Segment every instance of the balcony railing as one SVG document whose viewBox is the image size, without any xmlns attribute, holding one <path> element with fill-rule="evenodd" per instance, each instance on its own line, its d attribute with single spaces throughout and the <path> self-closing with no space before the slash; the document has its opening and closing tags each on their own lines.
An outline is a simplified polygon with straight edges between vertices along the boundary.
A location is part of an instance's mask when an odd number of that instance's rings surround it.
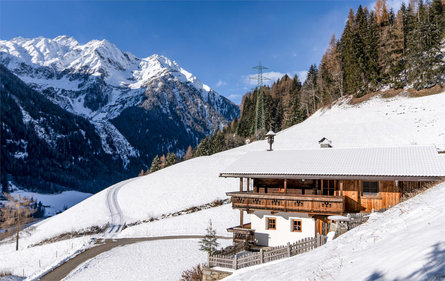
<svg viewBox="0 0 445 281">
<path fill-rule="evenodd" d="M 302 212 L 316 214 L 340 214 L 344 212 L 344 201 L 343 196 L 308 195 L 278 194 L 269 194 L 250 192 L 228 192 L 227 195 L 232 197 L 232 204 L 233 208 L 259 210 L 279 211 L 286 212 Z"/>
</svg>

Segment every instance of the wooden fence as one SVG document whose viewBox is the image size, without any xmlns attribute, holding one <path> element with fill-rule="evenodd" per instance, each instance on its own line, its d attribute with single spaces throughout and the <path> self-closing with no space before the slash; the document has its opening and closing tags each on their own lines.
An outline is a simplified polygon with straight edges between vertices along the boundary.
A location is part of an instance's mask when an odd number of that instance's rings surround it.
<svg viewBox="0 0 445 281">
<path fill-rule="evenodd" d="M 227 255 L 215 255 L 209 256 L 209 267 L 219 267 L 237 269 L 243 268 L 289 257 L 309 251 L 326 243 L 326 237 L 322 235 L 317 234 L 317 236 L 313 238 L 305 238 L 292 244 L 289 243 L 284 246 L 273 247 L 265 250 L 262 249 L 258 252 L 244 252 L 229 256 Z"/>
<path fill-rule="evenodd" d="M 347 222 L 348 230 L 350 230 L 365 222 L 369 219 L 369 213 L 358 213 L 354 214 L 348 214 L 348 217 L 351 219 L 349 220 L 351 221 Z"/>
</svg>

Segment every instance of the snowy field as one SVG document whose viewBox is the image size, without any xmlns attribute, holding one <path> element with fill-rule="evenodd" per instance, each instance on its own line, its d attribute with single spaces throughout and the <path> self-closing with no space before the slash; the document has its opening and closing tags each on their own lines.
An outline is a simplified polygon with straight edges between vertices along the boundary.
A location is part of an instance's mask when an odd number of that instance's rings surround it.
<svg viewBox="0 0 445 281">
<path fill-rule="evenodd" d="M 233 210 L 230 203 L 225 205 L 181 216 L 174 217 L 148 223 L 138 225 L 124 229 L 116 238 L 127 238 L 144 237 L 181 234 L 200 235 L 206 234 L 204 233 L 209 224 L 209 220 L 212 220 L 212 226 L 216 231 L 216 235 L 230 237 L 231 233 L 227 233 L 226 229 L 233 226 L 239 222 L 239 210 Z M 250 222 L 249 217 L 243 221 L 246 223 Z"/>
<path fill-rule="evenodd" d="M 423 145 L 432 144 L 441 149 L 445 149 L 445 93 L 418 98 L 408 98 L 400 97 L 388 99 L 375 98 L 358 105 L 339 104 L 329 109 L 319 111 L 304 122 L 277 134 L 274 145 L 274 150 L 285 150 L 301 148 L 317 148 L 319 139 L 326 137 L 332 140 L 334 147 L 349 147 Z M 220 178 L 218 174 L 249 151 L 265 150 L 269 145 L 264 141 L 260 141 L 211 156 L 197 158 L 174 165 L 149 175 L 133 179 L 123 183 L 114 200 L 120 207 L 119 212 L 126 224 L 152 218 L 158 218 L 164 215 L 225 198 L 225 193 L 239 189 L 239 180 Z M 1 259 L 9 259 L 7 268 L 12 268 L 14 272 L 20 272 L 21 265 L 26 261 L 35 264 L 35 258 L 30 250 L 25 248 L 46 238 L 53 237 L 63 233 L 82 230 L 92 226 L 102 226 L 114 220 L 117 211 L 111 211 L 107 194 L 114 187 L 110 187 L 83 201 L 64 212 L 34 225 L 26 231 L 20 247 L 22 256 L 18 261 L 12 251 L 3 251 L 0 246 Z M 153 236 L 166 233 L 171 234 L 180 234 L 185 233 L 202 234 L 211 216 L 219 234 L 223 234 L 225 228 L 240 223 L 236 212 L 226 205 L 214 209 L 129 227 L 115 237 Z M 154 269 L 146 265 L 139 270 L 149 271 Z M 187 224 L 190 217 L 197 226 Z M 0 271 L 6 266 L 0 261 Z M 58 260 L 53 257 L 49 257 L 54 263 Z"/>
<path fill-rule="evenodd" d="M 123 280 L 178 281 L 181 277 L 181 273 L 185 270 L 191 269 L 198 264 L 202 264 L 207 262 L 207 254 L 199 250 L 199 240 L 193 239 L 188 240 L 179 240 L 155 241 L 138 243 L 116 248 L 101 254 L 80 266 L 67 277 L 62 280 L 69 281 L 76 281 L 93 280 L 98 281 Z M 222 246 L 226 246 L 231 244 L 231 240 L 219 240 Z"/>
<path fill-rule="evenodd" d="M 21 249 L 20 251 L 15 251 L 15 243 L 8 243 L 0 244 L 0 271 L 10 272 L 14 275 L 19 276 L 32 276 L 49 269 L 56 265 L 60 261 L 72 255 L 80 249 L 89 247 L 90 237 L 85 236 L 57 242 L 40 246 Z"/>
<path fill-rule="evenodd" d="M 425 192 L 382 213 L 374 213 L 368 222 L 348 232 L 324 246 L 307 253 L 283 260 L 239 270 L 227 279 L 227 281 L 241 280 L 246 281 L 253 280 L 257 281 L 270 280 L 370 280 L 388 280 L 399 281 L 432 280 L 436 276 L 445 276 L 445 210 L 445 182 Z"/>
</svg>

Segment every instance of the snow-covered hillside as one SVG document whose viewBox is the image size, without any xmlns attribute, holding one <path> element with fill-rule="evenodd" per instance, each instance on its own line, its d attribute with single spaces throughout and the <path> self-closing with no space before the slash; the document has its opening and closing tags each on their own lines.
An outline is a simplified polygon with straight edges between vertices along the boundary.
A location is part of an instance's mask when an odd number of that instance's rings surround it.
<svg viewBox="0 0 445 281">
<path fill-rule="evenodd" d="M 245 281 L 252 280 L 258 281 L 267 280 L 363 280 L 403 280 L 407 281 L 422 280 L 444 280 L 434 278 L 440 276 L 445 276 L 445 219 L 443 215 L 445 211 L 445 182 L 382 213 L 373 213 L 368 222 L 344 234 L 338 238 L 315 250 L 283 260 L 240 270 L 229 277 L 227 281 L 241 280 Z"/>
<path fill-rule="evenodd" d="M 389 99 L 374 98 L 359 105 L 350 105 L 346 103 L 337 104 L 330 109 L 321 110 L 305 121 L 277 134 L 274 145 L 274 150 L 286 150 L 300 148 L 317 148 L 319 139 L 326 137 L 332 140 L 334 147 L 392 146 L 409 145 L 435 145 L 440 148 L 445 148 L 445 93 L 417 98 L 398 97 Z M 226 198 L 225 192 L 237 190 L 239 185 L 236 179 L 219 178 L 219 173 L 249 151 L 265 150 L 269 145 L 264 141 L 258 141 L 241 147 L 210 156 L 195 158 L 169 167 L 143 177 L 139 177 L 122 184 L 114 199 L 120 207 L 122 220 L 128 224 L 152 218 L 161 218 L 165 215 L 207 203 L 219 198 Z M 115 186 L 98 193 L 60 214 L 39 223 L 28 230 L 20 245 L 24 256 L 28 250 L 27 246 L 49 237 L 53 237 L 65 232 L 78 231 L 94 225 L 102 226 L 114 220 L 115 212 L 110 212 L 108 194 Z M 167 234 L 203 233 L 209 217 L 218 225 L 219 233 L 224 233 L 224 228 L 237 225 L 236 211 L 232 211 L 228 205 L 214 211 L 208 210 L 133 226 L 126 229 L 115 237 L 131 237 L 150 236 L 162 234 L 164 229 Z M 8 268 L 15 270 L 14 263 L 7 257 L 13 255 L 13 245 L 9 243 L 0 246 L 0 251 L 6 255 L 0 256 L 0 265 L 8 260 Z M 188 218 L 192 219 L 201 222 L 188 224 Z M 151 270 L 147 267 L 140 270 Z"/>
<path fill-rule="evenodd" d="M 227 124 L 239 114 L 239 107 L 203 83 L 195 76 L 170 59 L 156 54 L 145 58 L 138 58 L 131 53 L 122 51 L 115 45 L 106 40 L 95 40 L 82 44 L 69 36 L 59 36 L 53 39 L 39 37 L 30 39 L 19 37 L 8 41 L 0 39 L 0 62 L 33 89 L 41 93 L 48 99 L 65 110 L 88 119 L 96 128 L 96 133 L 100 136 L 102 149 L 108 154 L 121 159 L 123 169 L 134 164 L 128 174 L 137 174 L 142 168 L 147 169 L 156 154 L 184 153 L 189 145 L 196 145 L 200 139 Z M 25 110 L 22 115 L 30 115 Z"/>
</svg>

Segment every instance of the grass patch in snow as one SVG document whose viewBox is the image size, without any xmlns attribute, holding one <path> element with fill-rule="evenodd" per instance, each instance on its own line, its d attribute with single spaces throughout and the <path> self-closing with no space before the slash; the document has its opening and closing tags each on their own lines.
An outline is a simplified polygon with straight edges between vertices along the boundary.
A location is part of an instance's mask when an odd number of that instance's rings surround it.
<svg viewBox="0 0 445 281">
<path fill-rule="evenodd" d="M 107 229 L 108 225 L 108 224 L 105 225 L 101 227 L 99 226 L 93 226 L 81 231 L 63 233 L 57 236 L 45 239 L 37 243 L 28 246 L 28 248 L 56 242 L 69 239 L 85 236 L 89 235 L 98 234 L 103 232 Z"/>
<path fill-rule="evenodd" d="M 197 212 L 203 210 L 216 207 L 221 206 L 225 204 L 229 204 L 231 202 L 229 198 L 227 199 L 217 199 L 209 203 L 197 206 L 195 206 L 176 212 L 167 214 L 163 214 L 159 217 L 151 217 L 148 219 L 128 224 L 125 224 L 122 229 L 123 230 L 129 227 L 130 227 L 144 223 L 147 223 L 156 221 L 164 219 L 188 214 Z"/>
<path fill-rule="evenodd" d="M 350 99 L 349 103 L 353 105 L 359 104 L 367 101 L 376 96 L 379 96 L 383 98 L 392 98 L 397 96 L 414 97 L 421 97 L 438 94 L 443 93 L 444 89 L 444 85 L 439 84 L 429 88 L 418 90 L 412 88 L 406 89 L 408 90 L 402 89 L 391 89 L 380 91 L 372 92 L 365 95 L 359 98 L 354 97 Z"/>
</svg>

